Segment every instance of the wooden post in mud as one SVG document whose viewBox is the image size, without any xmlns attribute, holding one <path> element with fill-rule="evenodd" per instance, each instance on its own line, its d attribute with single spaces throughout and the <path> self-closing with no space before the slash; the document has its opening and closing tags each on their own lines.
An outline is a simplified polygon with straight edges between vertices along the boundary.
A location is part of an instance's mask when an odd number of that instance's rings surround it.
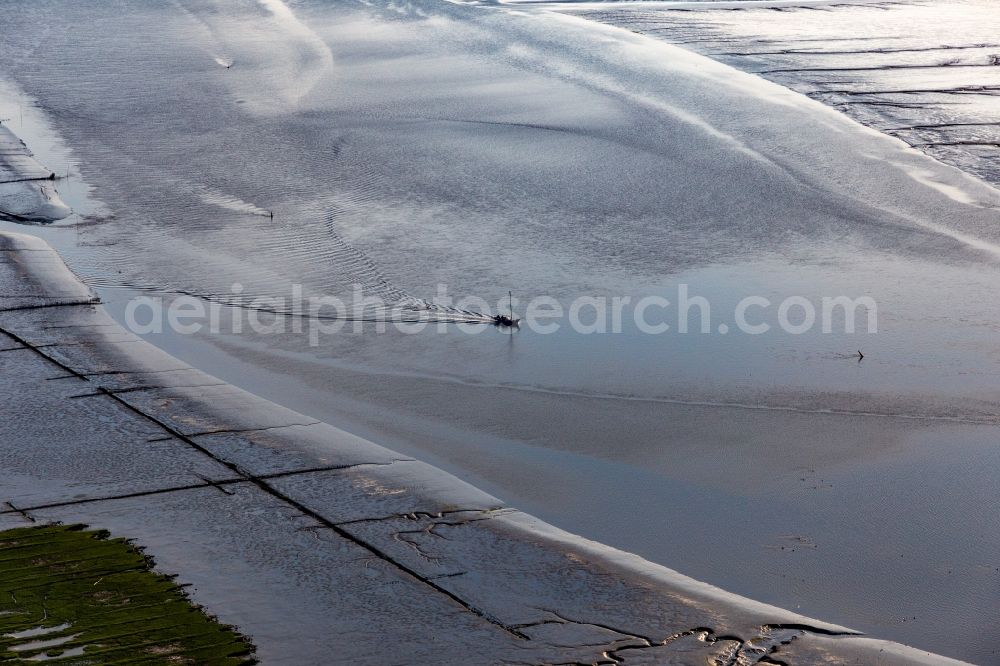
<svg viewBox="0 0 1000 666">
<path fill-rule="evenodd" d="M 509 301 L 510 319 L 513 323 L 514 319 L 513 315 L 512 298 L 512 291 L 509 291 Z"/>
</svg>

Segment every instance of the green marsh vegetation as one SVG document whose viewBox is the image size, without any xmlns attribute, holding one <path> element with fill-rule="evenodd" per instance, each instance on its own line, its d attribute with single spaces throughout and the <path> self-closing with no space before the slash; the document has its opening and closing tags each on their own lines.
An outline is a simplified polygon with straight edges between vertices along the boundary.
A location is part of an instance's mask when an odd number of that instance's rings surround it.
<svg viewBox="0 0 1000 666">
<path fill-rule="evenodd" d="M 52 525 L 0 531 L 0 663 L 90 664 L 197 664 L 230 666 L 256 663 L 251 642 L 231 627 L 222 625 L 188 600 L 180 586 L 169 577 L 152 571 L 152 560 L 124 539 L 110 537 L 106 531 L 89 531 L 83 526 Z"/>
</svg>

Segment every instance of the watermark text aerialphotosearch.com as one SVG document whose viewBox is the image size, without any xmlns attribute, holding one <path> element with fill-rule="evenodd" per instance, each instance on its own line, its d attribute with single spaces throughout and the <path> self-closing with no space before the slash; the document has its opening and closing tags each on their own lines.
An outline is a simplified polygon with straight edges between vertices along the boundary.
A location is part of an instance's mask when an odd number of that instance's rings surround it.
<svg viewBox="0 0 1000 666">
<path fill-rule="evenodd" d="M 504 298 L 495 304 L 474 295 L 453 299 L 443 284 L 432 301 L 393 302 L 366 293 L 357 285 L 348 299 L 327 295 L 303 296 L 302 286 L 294 285 L 289 296 L 248 296 L 237 282 L 228 296 L 209 299 L 192 296 L 138 296 L 129 301 L 125 309 L 126 326 L 139 335 L 169 332 L 181 334 L 208 333 L 307 334 L 311 344 L 319 344 L 322 337 L 347 330 L 355 333 L 396 331 L 413 334 L 431 330 L 447 332 L 456 328 L 468 334 L 482 333 L 491 324 L 512 326 L 546 336 L 566 328 L 580 334 L 618 334 L 626 331 L 652 335 L 676 334 L 753 335 L 777 332 L 793 335 L 809 333 L 871 334 L 877 332 L 877 304 L 870 296 L 826 296 L 810 299 L 796 294 L 778 300 L 759 295 L 746 295 L 733 305 L 714 308 L 707 297 L 694 294 L 688 284 L 679 284 L 671 298 L 664 295 L 628 296 L 580 296 L 566 301 L 543 295 L 526 299 Z"/>
</svg>

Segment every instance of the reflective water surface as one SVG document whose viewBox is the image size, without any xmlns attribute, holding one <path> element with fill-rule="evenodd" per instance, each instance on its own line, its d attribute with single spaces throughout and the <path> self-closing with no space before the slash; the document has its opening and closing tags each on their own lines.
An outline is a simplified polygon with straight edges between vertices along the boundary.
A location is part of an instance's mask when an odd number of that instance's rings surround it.
<svg viewBox="0 0 1000 666">
<path fill-rule="evenodd" d="M 0 17 L 0 116 L 61 179 L 56 186 L 75 214 L 54 225 L 31 228 L 55 245 L 119 318 L 132 296 L 190 293 L 230 303 L 237 281 L 246 300 L 291 293 L 349 295 L 356 283 L 390 302 L 421 308 L 443 283 L 454 296 L 574 299 L 578 296 L 675 296 L 680 283 L 712 302 L 710 333 L 643 335 L 626 315 L 619 334 L 507 332 L 483 325 L 471 335 L 450 324 L 415 334 L 341 331 L 312 347 L 304 334 L 151 335 L 171 353 L 270 399 L 428 460 L 561 527 L 617 546 L 742 594 L 951 656 L 990 663 L 998 646 L 991 623 L 1000 597 L 1000 488 L 996 483 L 1000 317 L 991 302 L 1000 284 L 1000 193 L 991 187 L 988 152 L 908 145 L 851 120 L 888 130 L 890 125 L 993 120 L 990 94 L 878 92 L 893 85 L 954 86 L 933 68 L 856 72 L 773 72 L 922 62 L 922 50 L 890 55 L 893 43 L 968 46 L 987 37 L 932 39 L 915 15 L 956 22 L 965 9 L 997 16 L 983 3 L 856 3 L 775 9 L 679 11 L 665 3 L 578 6 L 442 2 L 218 1 L 87 3 L 42 0 L 5 6 Z M 788 296 L 869 296 L 878 303 L 878 333 L 745 334 L 734 327 L 734 305 L 752 294 L 778 302 Z M 988 67 L 947 69 L 968 85 L 992 86 Z M 862 118 L 859 101 L 894 101 L 915 99 Z M 978 46 L 947 55 L 978 64 L 990 49 Z M 837 47 L 852 30 L 874 54 Z M 892 131 L 916 145 L 922 129 Z M 931 141 L 953 129 L 930 128 Z"/>
</svg>

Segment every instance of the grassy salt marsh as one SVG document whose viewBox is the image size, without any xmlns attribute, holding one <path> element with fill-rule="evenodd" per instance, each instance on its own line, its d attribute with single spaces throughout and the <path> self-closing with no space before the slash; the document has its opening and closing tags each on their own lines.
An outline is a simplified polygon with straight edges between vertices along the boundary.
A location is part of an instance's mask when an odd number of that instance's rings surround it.
<svg viewBox="0 0 1000 666">
<path fill-rule="evenodd" d="M 220 624 L 189 602 L 182 589 L 171 578 L 151 571 L 152 560 L 124 539 L 111 538 L 107 531 L 88 531 L 81 525 L 65 526 L 52 525 L 0 531 L 0 661 L 11 664 L 44 661 L 65 664 L 173 664 L 210 664 L 224 666 L 255 663 L 251 644 L 231 627 Z"/>
</svg>

